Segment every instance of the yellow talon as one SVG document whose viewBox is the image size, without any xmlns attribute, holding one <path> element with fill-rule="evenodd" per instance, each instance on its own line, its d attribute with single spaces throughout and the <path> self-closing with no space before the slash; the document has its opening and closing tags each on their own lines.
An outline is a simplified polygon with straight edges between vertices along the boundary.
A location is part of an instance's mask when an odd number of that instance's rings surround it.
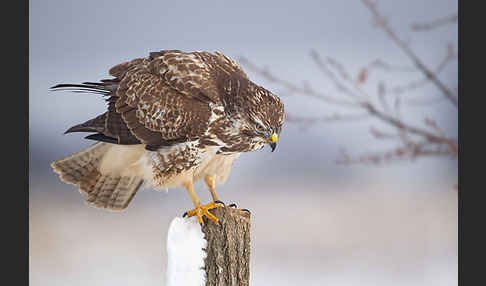
<svg viewBox="0 0 486 286">
<path fill-rule="evenodd" d="M 224 206 L 221 204 L 212 202 L 206 205 L 200 205 L 198 206 L 194 209 L 187 211 L 187 215 L 188 217 L 197 216 L 200 224 L 204 223 L 203 222 L 203 216 L 205 216 L 216 224 L 219 225 L 219 219 L 208 211 L 210 210 L 219 207 L 220 207 Z"/>
</svg>

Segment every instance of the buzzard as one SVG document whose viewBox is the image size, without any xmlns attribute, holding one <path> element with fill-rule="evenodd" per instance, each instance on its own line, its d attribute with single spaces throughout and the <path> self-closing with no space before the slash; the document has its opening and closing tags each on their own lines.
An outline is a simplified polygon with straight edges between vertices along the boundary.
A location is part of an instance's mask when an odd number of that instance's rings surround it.
<svg viewBox="0 0 486 286">
<path fill-rule="evenodd" d="M 113 66 L 108 73 L 114 78 L 79 84 L 60 84 L 53 86 L 52 90 L 67 90 L 100 94 L 106 97 L 107 111 L 95 118 L 69 128 L 65 133 L 76 132 L 87 132 L 94 133 L 84 138 L 98 141 L 88 148 L 65 158 L 55 161 L 51 165 L 62 181 L 79 186 L 79 191 L 87 196 L 86 202 L 96 207 L 113 210 L 122 210 L 126 208 L 140 187 L 144 183 L 158 190 L 181 185 L 186 188 L 194 204 L 194 209 L 187 212 L 187 216 L 197 216 L 201 224 L 204 216 L 218 224 L 218 219 L 208 211 L 222 205 L 215 191 L 215 184 L 225 182 L 235 161 L 241 153 L 262 149 L 267 143 L 274 151 L 283 124 L 284 108 L 282 101 L 275 94 L 252 82 L 237 63 L 219 52 L 210 53 L 202 51 L 188 52 L 177 50 L 163 50 L 151 53 L 148 57 L 136 59 Z M 195 182 L 204 178 L 214 201 L 203 206 L 192 187 Z"/>
</svg>

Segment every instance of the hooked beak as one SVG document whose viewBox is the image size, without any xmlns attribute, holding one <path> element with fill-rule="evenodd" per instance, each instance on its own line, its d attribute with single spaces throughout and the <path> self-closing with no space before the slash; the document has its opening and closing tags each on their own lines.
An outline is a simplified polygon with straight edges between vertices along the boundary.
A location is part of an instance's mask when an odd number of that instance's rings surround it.
<svg viewBox="0 0 486 286">
<path fill-rule="evenodd" d="M 271 148 L 272 151 L 270 152 L 274 152 L 275 149 L 277 145 L 278 139 L 278 135 L 274 133 L 271 137 L 269 141 L 270 141 L 269 144 Z"/>
<path fill-rule="evenodd" d="M 277 145 L 276 143 L 271 143 L 269 144 L 271 148 L 271 152 L 275 152 L 274 151 Z"/>
</svg>

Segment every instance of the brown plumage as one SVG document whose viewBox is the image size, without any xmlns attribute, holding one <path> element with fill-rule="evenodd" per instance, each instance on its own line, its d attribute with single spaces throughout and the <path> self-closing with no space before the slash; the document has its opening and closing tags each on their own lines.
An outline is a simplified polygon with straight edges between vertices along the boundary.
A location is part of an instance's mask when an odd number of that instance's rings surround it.
<svg viewBox="0 0 486 286">
<path fill-rule="evenodd" d="M 232 164 L 241 152 L 247 152 L 262 148 L 267 142 L 274 150 L 284 119 L 283 104 L 276 95 L 250 81 L 239 65 L 219 52 L 183 52 L 174 49 L 151 53 L 147 58 L 139 58 L 112 67 L 108 73 L 115 78 L 80 84 L 60 84 L 52 88 L 102 94 L 107 97 L 108 109 L 104 114 L 69 129 L 65 132 L 95 132 L 85 138 L 101 141 L 81 152 L 53 163 L 53 168 L 64 181 L 80 186 L 81 192 L 88 194 L 88 202 L 96 206 L 111 209 L 124 209 L 144 181 L 154 188 L 165 188 L 181 185 L 186 186 L 198 210 L 200 203 L 191 187 L 194 181 L 205 178 L 215 199 L 214 184 L 224 182 L 229 174 Z"/>
</svg>

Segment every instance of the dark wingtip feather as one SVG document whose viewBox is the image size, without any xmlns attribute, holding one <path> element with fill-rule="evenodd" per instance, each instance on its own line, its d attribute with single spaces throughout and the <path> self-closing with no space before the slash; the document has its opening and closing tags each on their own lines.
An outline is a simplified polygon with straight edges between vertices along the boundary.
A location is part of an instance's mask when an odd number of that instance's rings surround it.
<svg viewBox="0 0 486 286">
<path fill-rule="evenodd" d="M 49 88 L 52 89 L 56 89 L 61 88 L 66 86 L 68 84 L 59 84 L 55 85 Z"/>
<path fill-rule="evenodd" d="M 95 88 L 85 84 L 58 84 L 56 85 L 51 87 L 51 89 L 66 88 Z"/>
<path fill-rule="evenodd" d="M 87 139 L 104 142 L 117 144 L 118 142 L 117 138 L 109 137 L 101 133 L 96 133 L 98 134 L 93 134 L 85 137 L 85 139 Z"/>
<path fill-rule="evenodd" d="M 75 125 L 68 129 L 64 134 L 70 133 L 73 132 L 93 132 L 104 133 L 107 115 L 106 111 L 105 113 L 83 123 Z"/>
<path fill-rule="evenodd" d="M 97 85 L 93 83 L 85 83 L 81 84 L 58 84 L 49 88 L 52 91 L 64 91 L 83 92 L 99 94 L 106 94 L 104 95 L 111 93 L 111 90 L 106 89 L 102 84 Z"/>
<path fill-rule="evenodd" d="M 64 134 L 72 133 L 73 132 L 77 132 L 73 130 L 74 128 L 74 126 L 70 128 L 63 133 Z"/>
<path fill-rule="evenodd" d="M 74 126 L 65 131 L 64 134 L 66 134 L 76 132 L 96 132 L 99 130 L 93 130 L 95 129 L 91 127 L 87 127 L 76 125 L 78 126 Z"/>
</svg>

